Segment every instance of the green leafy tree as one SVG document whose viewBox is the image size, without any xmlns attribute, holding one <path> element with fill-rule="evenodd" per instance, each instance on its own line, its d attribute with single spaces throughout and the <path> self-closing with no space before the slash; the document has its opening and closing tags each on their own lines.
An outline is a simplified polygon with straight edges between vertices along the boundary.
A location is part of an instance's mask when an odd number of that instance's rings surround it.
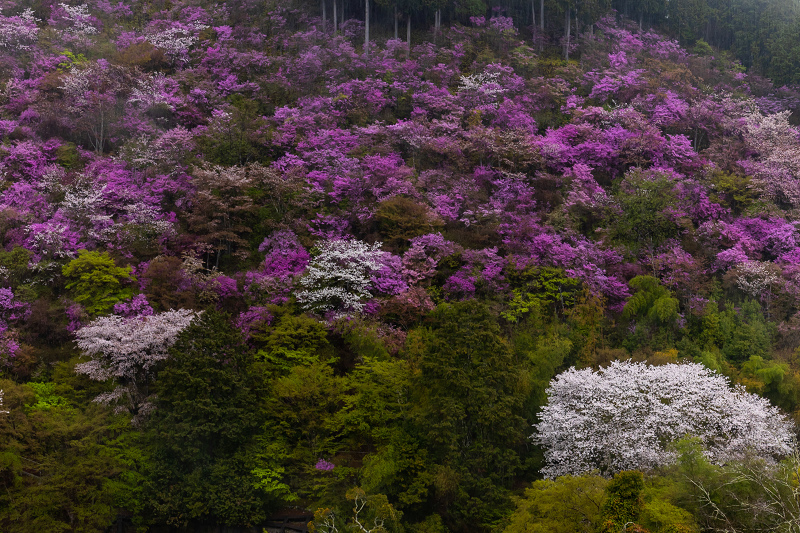
<svg viewBox="0 0 800 533">
<path fill-rule="evenodd" d="M 135 293 L 131 285 L 137 279 L 131 275 L 131 267 L 118 267 L 107 252 L 80 250 L 78 256 L 62 268 L 62 273 L 67 280 L 66 287 L 72 294 L 75 301 L 83 305 L 88 313 L 95 316 L 108 313 L 116 303 L 133 297 Z"/>
<path fill-rule="evenodd" d="M 407 197 L 396 196 L 380 203 L 375 214 L 375 218 L 383 242 L 394 250 L 406 250 L 409 246 L 410 239 L 422 235 L 439 231 L 443 228 L 442 221 L 432 214 L 430 208 Z"/>
<path fill-rule="evenodd" d="M 328 333 L 324 325 L 318 321 L 306 315 L 292 315 L 285 309 L 276 306 L 271 309 L 277 314 L 272 325 L 265 325 L 259 330 L 251 332 L 251 336 L 257 347 L 257 357 L 271 365 L 275 369 L 282 373 L 286 373 L 294 366 L 307 366 L 320 361 L 325 361 L 333 357 L 333 348 L 327 338 Z"/>
<path fill-rule="evenodd" d="M 267 139 L 264 134 L 265 124 L 264 112 L 256 101 L 248 99 L 242 95 L 234 94 L 229 99 L 230 105 L 226 107 L 225 112 L 216 118 L 211 124 L 206 135 L 198 138 L 197 142 L 210 163 L 224 166 L 241 165 L 268 160 L 269 155 Z"/>
<path fill-rule="evenodd" d="M 417 506 L 427 500 L 432 481 L 427 462 L 428 455 L 423 443 L 412 432 L 406 421 L 411 408 L 410 399 L 412 385 L 413 367 L 405 360 L 369 357 L 354 369 L 347 377 L 349 393 L 345 398 L 346 407 L 337 416 L 339 426 L 350 450 L 361 449 L 368 452 L 364 459 L 364 465 L 359 473 L 362 488 L 369 493 L 385 493 L 399 509 L 405 510 Z"/>
<path fill-rule="evenodd" d="M 678 317 L 679 301 L 672 296 L 671 292 L 660 284 L 656 278 L 649 276 L 636 276 L 629 282 L 629 286 L 636 291 L 626 304 L 623 310 L 623 317 L 629 319 L 640 318 L 659 325 L 671 325 Z"/>
<path fill-rule="evenodd" d="M 623 308 L 622 317 L 634 325 L 624 344 L 631 351 L 643 346 L 659 349 L 669 348 L 674 344 L 677 331 L 677 323 L 679 308 L 679 302 L 668 289 L 662 286 L 657 278 L 650 276 L 636 276 L 629 282 L 629 286 L 636 291 Z"/>
<path fill-rule="evenodd" d="M 553 480 L 539 480 L 534 482 L 531 487 L 525 490 L 524 496 L 516 499 L 516 509 L 509 519 L 509 525 L 505 528 L 504 533 L 593 533 L 598 530 L 601 524 L 601 512 L 608 480 L 596 475 L 585 475 L 581 476 L 563 476 Z"/>
<path fill-rule="evenodd" d="M 773 403 L 789 412 L 796 411 L 800 402 L 800 381 L 796 371 L 792 370 L 788 364 L 775 361 L 766 360 L 762 357 L 755 355 L 742 365 L 740 379 L 748 389 L 767 398 Z"/>
<path fill-rule="evenodd" d="M 530 266 L 520 270 L 506 268 L 506 277 L 513 286 L 513 298 L 508 303 L 509 309 L 500 315 L 509 322 L 517 322 L 528 313 L 547 310 L 551 313 L 556 310 L 561 312 L 575 304 L 581 285 L 580 280 L 566 276 L 562 268 Z"/>
<path fill-rule="evenodd" d="M 700 443 L 695 440 L 688 439 L 675 444 L 680 458 L 674 469 L 665 473 L 674 485 L 672 501 L 679 507 L 690 513 L 701 531 L 793 531 L 800 521 L 800 508 L 797 501 L 797 485 L 800 474 L 800 459 L 796 452 L 777 464 L 754 456 L 746 456 L 722 465 L 714 465 L 709 462 Z"/>
<path fill-rule="evenodd" d="M 612 237 L 619 242 L 628 245 L 634 252 L 642 252 L 652 257 L 659 245 L 667 239 L 677 237 L 680 229 L 679 223 L 669 210 L 676 205 L 677 200 L 673 182 L 666 177 L 651 176 L 641 171 L 635 171 L 628 174 L 615 188 L 615 197 L 619 210 L 609 213 L 610 231 Z"/>
<path fill-rule="evenodd" d="M 326 364 L 317 362 L 306 366 L 293 366 L 287 374 L 276 378 L 271 385 L 272 389 L 270 397 L 265 405 L 273 438 L 286 451 L 287 457 L 285 464 L 287 483 L 297 495 L 309 501 L 337 501 L 344 489 L 336 484 L 329 472 L 316 470 L 315 466 L 320 459 L 332 460 L 343 446 L 339 438 L 340 429 L 336 419 L 337 413 L 344 407 L 344 378 L 334 375 L 333 369 Z"/>
<path fill-rule="evenodd" d="M 12 286 L 16 285 L 24 279 L 28 273 L 28 265 L 32 256 L 32 252 L 16 245 L 11 251 L 0 251 L 0 269 L 4 269 L 3 272 L 7 282 Z"/>
<path fill-rule="evenodd" d="M 146 514 L 153 522 L 185 527 L 209 523 L 237 526 L 250 526 L 265 518 L 269 506 L 288 493 L 283 487 L 263 483 L 264 478 L 252 474 L 257 467 L 258 438 L 262 433 L 266 419 L 264 410 L 259 408 L 266 398 L 265 379 L 255 362 L 252 352 L 244 345 L 240 332 L 232 328 L 225 316 L 215 312 L 208 312 L 184 331 L 170 350 L 170 357 L 159 375 L 157 407 L 147 431 L 150 459 L 142 489 L 147 496 Z"/>
<path fill-rule="evenodd" d="M 471 302 L 440 305 L 430 316 L 429 325 L 422 334 L 423 346 L 419 354 L 418 371 L 412 383 L 412 402 L 416 404 L 412 414 L 413 434 L 417 435 L 427 450 L 432 474 L 436 508 L 451 532 L 485 531 L 511 508 L 508 489 L 521 466 L 521 457 L 532 420 L 527 422 L 521 414 L 530 387 L 521 363 L 516 359 L 511 346 L 501 335 L 496 321 L 483 305 Z"/>
<path fill-rule="evenodd" d="M 636 524 L 644 507 L 644 503 L 642 495 L 644 488 L 644 478 L 642 473 L 638 471 L 624 471 L 618 473 L 611 481 L 606 488 L 606 496 L 601 509 L 603 532 L 614 533 L 627 529 Z"/>
<path fill-rule="evenodd" d="M 738 311 L 730 306 L 719 314 L 719 336 L 721 344 L 721 351 L 727 360 L 738 364 L 748 360 L 751 356 L 768 357 L 771 347 L 775 325 L 767 322 L 759 303 L 753 300 L 746 300 Z"/>
<path fill-rule="evenodd" d="M 133 430 L 128 421 L 95 404 L 82 408 L 74 404 L 75 390 L 63 381 L 20 385 L 0 379 L 0 389 L 5 391 L 4 408 L 10 412 L 0 415 L 0 530 L 10 533 L 72 532 L 91 533 L 105 533 L 118 517 L 117 504 L 125 499 L 131 488 L 124 480 L 128 468 L 118 454 L 117 439 Z"/>
<path fill-rule="evenodd" d="M 722 170 L 717 169 L 709 171 L 708 178 L 713 185 L 712 193 L 710 199 L 727 206 L 736 214 L 740 214 L 748 209 L 758 197 L 757 191 L 751 186 L 749 177 L 738 174 L 726 172 Z M 705 41 L 699 40 L 698 46 Z"/>
</svg>

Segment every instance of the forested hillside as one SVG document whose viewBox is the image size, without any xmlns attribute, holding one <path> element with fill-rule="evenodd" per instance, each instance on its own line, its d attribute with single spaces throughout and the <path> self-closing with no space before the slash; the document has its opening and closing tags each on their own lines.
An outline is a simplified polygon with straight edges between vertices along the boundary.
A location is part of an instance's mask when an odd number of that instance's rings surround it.
<svg viewBox="0 0 800 533">
<path fill-rule="evenodd" d="M 3 2 L 0 24 L 0 532 L 262 531 L 287 519 L 322 533 L 447 533 L 796 531 L 800 516 L 795 495 L 800 463 L 795 441 L 800 395 L 800 136 L 795 124 L 800 90 L 782 83 L 798 80 L 795 12 L 779 3 L 750 8 L 777 21 L 774 30 L 738 9 L 674 1 L 665 6 L 540 3 L 487 8 L 481 4 L 204 2 L 90 1 L 86 4 Z"/>
</svg>

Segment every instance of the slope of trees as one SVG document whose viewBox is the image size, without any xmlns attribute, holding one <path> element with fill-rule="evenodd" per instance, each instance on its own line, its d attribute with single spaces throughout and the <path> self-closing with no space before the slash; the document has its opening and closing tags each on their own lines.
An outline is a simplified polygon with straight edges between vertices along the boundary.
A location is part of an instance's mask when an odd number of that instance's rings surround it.
<svg viewBox="0 0 800 533">
<path fill-rule="evenodd" d="M 800 136 L 794 122 L 800 93 L 779 85 L 794 78 L 792 9 L 789 5 L 523 2 L 494 8 L 478 2 L 328 2 L 289 6 L 251 2 L 8 3 L 0 20 L 0 531 L 248 531 L 293 516 L 321 531 L 456 533 L 500 531 L 789 531 L 796 523 L 797 451 L 791 438 L 800 412 L 800 189 Z"/>
</svg>

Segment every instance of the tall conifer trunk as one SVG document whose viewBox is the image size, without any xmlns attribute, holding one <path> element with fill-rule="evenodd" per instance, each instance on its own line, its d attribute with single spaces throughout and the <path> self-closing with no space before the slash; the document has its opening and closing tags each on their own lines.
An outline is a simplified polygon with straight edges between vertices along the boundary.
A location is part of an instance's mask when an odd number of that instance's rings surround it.
<svg viewBox="0 0 800 533">
<path fill-rule="evenodd" d="M 410 12 L 407 16 L 406 38 L 407 42 L 407 59 L 410 59 L 411 41 L 411 14 Z"/>
<path fill-rule="evenodd" d="M 540 29 L 542 34 L 540 44 L 540 51 L 544 50 L 543 49 L 544 40 L 545 22 L 545 17 L 544 0 L 540 0 Z"/>
<path fill-rule="evenodd" d="M 369 51 L 370 33 L 370 5 L 369 0 L 365 0 L 365 35 L 364 54 L 368 56 Z"/>
</svg>

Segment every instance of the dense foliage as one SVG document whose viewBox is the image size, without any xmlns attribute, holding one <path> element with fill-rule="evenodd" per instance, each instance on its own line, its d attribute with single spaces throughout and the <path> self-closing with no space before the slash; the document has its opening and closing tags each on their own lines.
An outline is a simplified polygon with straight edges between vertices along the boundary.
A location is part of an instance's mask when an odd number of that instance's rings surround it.
<svg viewBox="0 0 800 533">
<path fill-rule="evenodd" d="M 758 73 L 795 81 L 791 16 L 776 22 L 773 40 L 763 39 L 740 8 L 670 2 L 668 7 L 624 2 L 615 16 L 607 4 L 521 3 L 490 10 L 480 2 L 274 4 L 270 2 L 88 2 L 82 3 L 5 2 L 0 15 L 0 530 L 6 532 L 247 531 L 290 518 L 320 531 L 439 533 L 579 531 L 793 531 L 800 516 L 794 496 L 800 463 L 792 437 L 800 414 L 800 135 L 795 123 L 800 91 L 774 85 Z M 750 69 L 707 43 L 736 51 Z M 647 28 L 653 22 L 677 39 Z"/>
</svg>

